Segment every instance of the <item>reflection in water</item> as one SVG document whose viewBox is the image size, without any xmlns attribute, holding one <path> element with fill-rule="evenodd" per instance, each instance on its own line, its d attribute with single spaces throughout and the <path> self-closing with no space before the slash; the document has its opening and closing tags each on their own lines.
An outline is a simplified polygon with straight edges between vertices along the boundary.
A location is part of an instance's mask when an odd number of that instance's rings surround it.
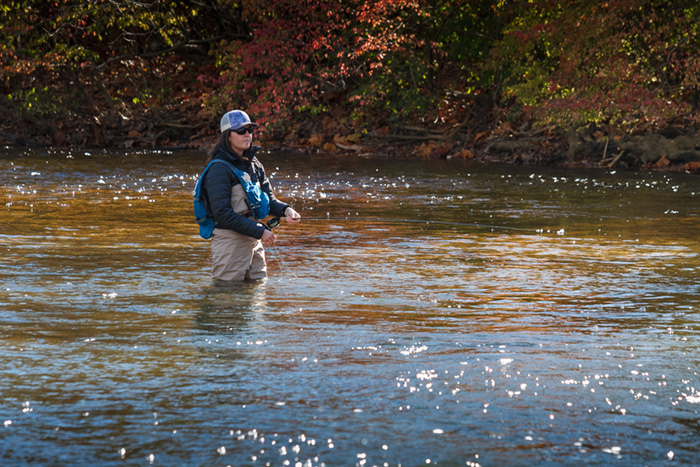
<svg viewBox="0 0 700 467">
<path fill-rule="evenodd" d="M 266 299 L 266 279 L 258 282 L 223 285 L 219 283 L 206 288 L 200 302 L 201 312 L 197 313 L 195 317 L 196 328 L 205 337 L 207 345 L 200 348 L 206 352 L 215 352 L 217 358 L 227 358 L 234 359 L 243 358 L 244 354 L 240 349 L 252 344 L 261 344 L 251 341 L 257 327 L 268 311 Z"/>
<path fill-rule="evenodd" d="M 155 153 L 112 155 L 56 151 L 28 152 L 6 149 L 0 163 L 5 214 L 1 238 L 0 338 L 2 417 L 0 457 L 3 465 L 302 465 L 559 465 L 694 465 L 700 461 L 696 448 L 700 382 L 697 375 L 699 251 L 696 233 L 700 182 L 681 174 L 586 173 L 451 163 L 263 155 L 280 196 L 293 201 L 307 219 L 300 225 L 281 224 L 276 244 L 268 250 L 269 279 L 221 289 L 210 284 L 208 244 L 199 238 L 190 211 L 191 190 L 202 163 L 202 155 Z"/>
</svg>

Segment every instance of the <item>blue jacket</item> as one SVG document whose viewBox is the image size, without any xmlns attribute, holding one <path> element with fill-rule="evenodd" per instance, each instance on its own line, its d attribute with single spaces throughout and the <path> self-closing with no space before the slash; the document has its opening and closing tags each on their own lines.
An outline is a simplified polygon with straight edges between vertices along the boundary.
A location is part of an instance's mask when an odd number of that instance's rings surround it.
<svg viewBox="0 0 700 467">
<path fill-rule="evenodd" d="M 228 229 L 250 237 L 260 239 L 264 233 L 265 227 L 252 218 L 237 214 L 231 206 L 232 187 L 240 183 L 237 176 L 229 167 L 224 164 L 217 163 L 211 166 L 207 171 L 202 187 L 202 193 L 207 209 L 215 220 L 217 228 Z M 244 152 L 245 159 L 229 153 L 222 149 L 215 155 L 213 159 L 223 159 L 249 174 L 254 182 L 259 181 L 262 190 L 267 193 L 270 199 L 270 214 L 275 217 L 282 217 L 285 209 L 290 206 L 278 200 L 271 192 L 271 185 L 265 174 L 264 167 L 254 155 L 261 148 L 254 146 Z"/>
</svg>

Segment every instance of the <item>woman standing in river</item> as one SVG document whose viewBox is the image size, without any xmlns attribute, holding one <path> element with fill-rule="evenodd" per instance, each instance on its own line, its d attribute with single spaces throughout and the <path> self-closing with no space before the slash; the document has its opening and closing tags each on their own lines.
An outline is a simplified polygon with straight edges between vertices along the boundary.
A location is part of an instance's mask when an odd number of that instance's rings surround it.
<svg viewBox="0 0 700 467">
<path fill-rule="evenodd" d="M 269 198 L 269 214 L 275 217 L 282 218 L 291 223 L 299 222 L 300 216 L 292 207 L 276 198 L 272 192 L 271 187 L 263 166 L 254 154 L 261 148 L 252 145 L 253 133 L 259 125 L 251 121 L 246 112 L 234 109 L 223 116 L 220 123 L 221 133 L 220 139 L 210 152 L 207 164 L 216 158 L 227 163 L 213 163 L 205 173 L 202 185 L 202 198 L 216 225 L 212 235 L 212 277 L 215 284 L 267 278 L 267 270 L 263 243 L 269 244 L 277 238 L 270 228 L 255 217 L 248 200 L 248 195 L 239 176 L 256 186 Z M 235 169 L 240 171 L 238 176 Z"/>
</svg>

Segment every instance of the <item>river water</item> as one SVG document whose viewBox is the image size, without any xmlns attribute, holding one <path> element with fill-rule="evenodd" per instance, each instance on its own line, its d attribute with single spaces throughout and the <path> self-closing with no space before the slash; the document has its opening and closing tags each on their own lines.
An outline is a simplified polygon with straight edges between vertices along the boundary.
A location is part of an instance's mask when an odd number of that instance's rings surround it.
<svg viewBox="0 0 700 467">
<path fill-rule="evenodd" d="M 700 244 L 698 237 L 700 178 L 683 174 L 611 172 L 480 165 L 456 161 L 419 161 L 265 153 L 260 156 L 280 198 L 291 202 L 305 219 L 299 225 L 282 224 L 267 257 L 271 276 L 264 282 L 221 288 L 211 286 L 208 242 L 199 238 L 191 210 L 191 194 L 204 154 L 137 151 L 129 154 L 4 148 L 0 153 L 2 216 L 0 271 L 0 464 L 4 466 L 419 466 L 651 466 L 700 464 L 699 294 Z"/>
</svg>

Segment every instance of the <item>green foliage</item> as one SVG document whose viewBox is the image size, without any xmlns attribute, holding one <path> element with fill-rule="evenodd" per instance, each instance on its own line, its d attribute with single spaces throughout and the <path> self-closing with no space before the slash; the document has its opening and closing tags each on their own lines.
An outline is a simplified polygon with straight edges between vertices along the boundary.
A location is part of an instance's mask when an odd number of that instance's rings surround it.
<svg viewBox="0 0 700 467">
<path fill-rule="evenodd" d="M 642 121 L 651 126 L 662 125 L 673 117 L 691 110 L 679 97 L 682 90 L 697 86 L 698 28 L 695 15 L 699 6 L 694 2 L 672 5 L 664 1 L 613 0 L 606 2 L 592 2 L 584 0 L 573 0 L 553 7 L 551 2 L 522 2 L 517 19 L 511 22 L 498 46 L 492 62 L 503 70 L 503 94 L 525 105 L 529 115 L 543 124 L 553 124 L 564 127 L 585 125 L 590 122 L 605 123 L 623 129 L 629 129 Z"/>
<path fill-rule="evenodd" d="M 206 54 L 206 50 L 197 50 L 218 38 L 242 33 L 243 25 L 235 14 L 237 4 L 226 1 L 196 4 L 182 0 L 139 2 L 128 0 L 90 0 L 79 2 L 68 0 L 16 0 L 4 3 L 0 11 L 0 66 L 2 70 L 2 89 L 9 107 L 19 115 L 32 115 L 36 118 L 47 118 L 63 111 L 66 117 L 99 111 L 95 98 L 110 92 L 105 84 L 117 87 L 111 90 L 112 95 L 123 95 L 126 88 L 141 101 L 150 94 L 161 94 L 166 87 L 154 87 L 151 82 L 159 83 L 167 75 L 162 58 L 167 53 L 181 52 Z M 121 104 L 128 106 L 135 96 L 126 96 Z M 110 109 L 113 103 L 111 97 L 106 105 Z"/>
<path fill-rule="evenodd" d="M 47 87 L 38 89 L 34 88 L 21 91 L 15 95 L 10 94 L 5 97 L 9 103 L 16 105 L 19 114 L 25 116 L 32 118 L 49 118 L 57 114 L 62 106 L 62 99 L 51 92 Z"/>
</svg>

